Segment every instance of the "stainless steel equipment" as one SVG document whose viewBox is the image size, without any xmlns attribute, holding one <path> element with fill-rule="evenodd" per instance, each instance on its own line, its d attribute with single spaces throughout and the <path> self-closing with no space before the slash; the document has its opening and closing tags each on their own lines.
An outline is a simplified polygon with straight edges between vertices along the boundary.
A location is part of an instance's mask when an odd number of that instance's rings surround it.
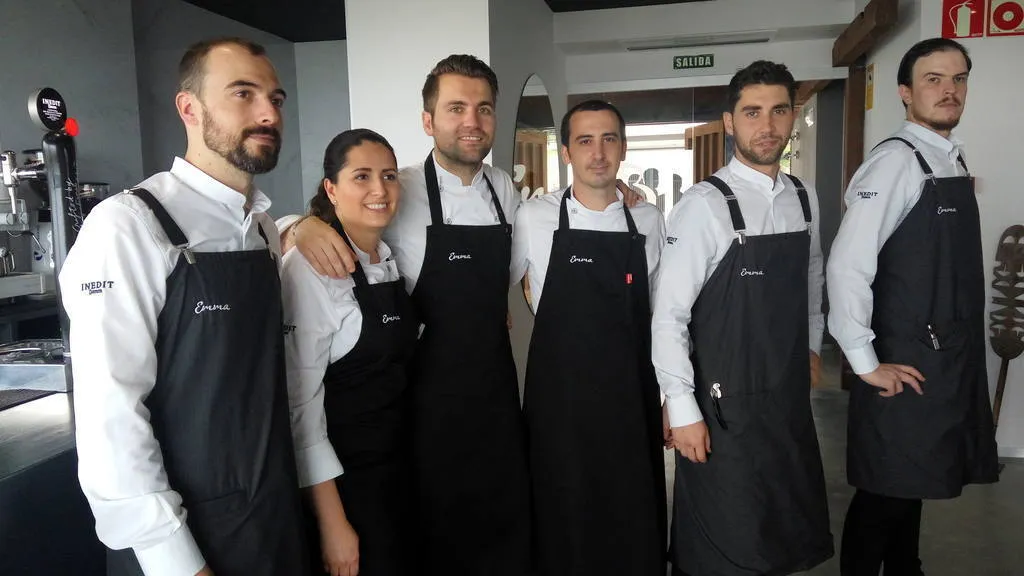
<svg viewBox="0 0 1024 576">
<path fill-rule="evenodd" d="M 25 166 L 18 168 L 16 154 L 12 151 L 4 151 L 0 156 L 3 184 L 9 197 L 10 213 L 15 216 L 19 223 L 24 213 L 24 201 L 16 196 L 22 181 L 45 183 L 51 212 L 53 272 L 57 276 L 82 224 L 83 217 L 78 194 L 78 178 L 74 137 L 77 132 L 77 124 L 67 118 L 66 102 L 53 88 L 43 88 L 30 96 L 28 104 L 30 117 L 45 132 L 42 138 L 41 152 L 32 151 Z M 15 342 L 0 348 L 0 389 L 26 389 L 68 391 L 72 388 L 70 348 L 68 342 L 68 318 L 62 304 L 61 289 L 57 286 L 57 301 L 62 338 L 57 340 Z M 26 217 L 24 230 L 28 230 L 28 221 Z M 38 193 L 42 186 L 34 186 Z"/>
</svg>

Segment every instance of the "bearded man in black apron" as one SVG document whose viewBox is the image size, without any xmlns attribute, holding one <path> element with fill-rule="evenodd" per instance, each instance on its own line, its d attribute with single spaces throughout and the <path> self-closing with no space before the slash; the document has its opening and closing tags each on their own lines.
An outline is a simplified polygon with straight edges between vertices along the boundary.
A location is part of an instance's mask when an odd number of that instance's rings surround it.
<svg viewBox="0 0 1024 576">
<path fill-rule="evenodd" d="M 886 574 L 923 575 L 918 553 L 922 500 L 959 497 L 964 484 L 997 482 L 997 454 L 987 378 L 985 351 L 985 293 L 979 214 L 973 186 L 960 141 L 951 134 L 962 116 L 971 62 L 965 48 L 951 39 L 932 39 L 919 42 L 904 55 L 898 71 L 899 92 L 906 109 L 906 120 L 900 130 L 877 146 L 854 175 L 846 193 L 847 210 L 831 253 L 827 276 L 830 301 L 829 327 L 861 380 L 850 391 L 847 458 L 848 481 L 857 489 L 845 520 L 840 567 L 844 576 L 877 575 L 882 564 Z"/>
<path fill-rule="evenodd" d="M 74 362 L 76 429 L 81 486 L 94 512 L 98 536 L 109 547 L 108 574 L 193 574 L 225 576 L 273 576 L 305 573 L 307 566 L 294 451 L 290 432 L 284 362 L 277 230 L 267 211 L 271 201 L 253 185 L 253 176 L 274 169 L 280 149 L 284 92 L 262 46 L 235 38 L 203 42 L 191 47 L 182 60 L 176 106 L 186 128 L 188 148 L 184 158 L 176 158 L 170 171 L 156 174 L 128 192 L 106 200 L 92 211 L 59 277 L 71 322 Z"/>
<path fill-rule="evenodd" d="M 726 131 L 735 139 L 735 157 L 712 177 L 686 191 L 671 212 L 655 296 L 653 326 L 653 360 L 663 392 L 677 458 L 671 557 L 674 573 L 695 576 L 773 576 L 808 570 L 831 557 L 833 552 L 821 458 L 810 403 L 811 372 L 822 335 L 821 291 L 823 282 L 816 195 L 797 178 L 780 173 L 779 161 L 793 127 L 795 82 L 785 66 L 761 60 L 738 72 L 731 81 L 728 111 L 723 114 Z"/>
</svg>

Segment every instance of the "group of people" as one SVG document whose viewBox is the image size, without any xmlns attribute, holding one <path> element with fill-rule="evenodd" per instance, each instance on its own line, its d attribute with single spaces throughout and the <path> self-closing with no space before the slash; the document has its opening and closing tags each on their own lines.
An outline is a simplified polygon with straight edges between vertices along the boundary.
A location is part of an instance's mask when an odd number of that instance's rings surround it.
<svg viewBox="0 0 1024 576">
<path fill-rule="evenodd" d="M 615 178 L 626 153 L 625 119 L 613 105 L 595 99 L 577 104 L 562 118 L 560 151 L 574 178 L 566 190 L 522 202 L 507 172 L 483 163 L 493 143 L 498 79 L 485 62 L 458 54 L 438 62 L 423 84 L 423 128 L 435 145 L 422 163 L 400 169 L 389 141 L 367 128 L 344 131 L 327 144 L 321 183 L 306 215 L 273 221 L 252 176 L 274 169 L 280 149 L 284 91 L 261 45 L 224 37 L 193 45 L 181 60 L 176 108 L 187 132 L 188 150 L 171 167 L 93 209 L 59 276 L 63 302 L 70 316 L 80 480 L 108 554 L 109 574 L 150 576 L 235 575 L 665 576 L 669 562 L 676 576 L 768 576 L 808 570 L 834 555 L 823 469 L 809 398 L 826 321 L 821 309 L 825 271 L 815 190 L 779 168 L 794 122 L 795 81 L 784 65 L 760 60 L 735 73 L 722 119 L 734 143 L 734 158 L 713 176 L 687 190 L 667 218 Z M 963 112 L 970 61 L 964 48 L 951 40 L 928 40 L 913 47 L 901 61 L 898 84 L 908 114 L 905 126 L 871 153 L 846 190 L 847 211 L 828 264 L 829 328 L 862 380 L 850 391 L 849 480 L 858 490 L 846 518 L 840 562 L 843 575 L 922 574 L 917 552 L 922 498 L 954 498 L 965 484 L 997 480 L 995 446 L 984 364 L 983 281 L 977 207 L 959 144 L 950 134 Z M 508 291 L 526 279 L 535 320 L 521 400 L 509 337 Z M 676 452 L 676 476 L 669 531 L 663 450 Z"/>
</svg>

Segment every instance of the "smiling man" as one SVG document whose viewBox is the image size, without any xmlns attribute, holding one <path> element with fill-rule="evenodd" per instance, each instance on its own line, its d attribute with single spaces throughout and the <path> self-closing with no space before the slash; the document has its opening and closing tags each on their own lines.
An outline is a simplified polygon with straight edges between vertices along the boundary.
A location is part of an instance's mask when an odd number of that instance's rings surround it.
<svg viewBox="0 0 1024 576">
<path fill-rule="evenodd" d="M 278 233 L 267 212 L 271 201 L 253 184 L 253 176 L 274 169 L 280 151 L 284 92 L 263 47 L 243 39 L 230 38 L 202 42 L 189 48 L 180 63 L 176 106 L 189 143 L 184 158 L 176 158 L 170 170 L 150 177 L 132 190 L 104 201 L 90 214 L 60 274 L 74 348 L 75 414 L 80 483 L 95 516 L 97 535 L 110 549 L 107 574 L 159 576 L 270 576 L 307 573 L 295 460 L 290 431 L 283 357 Z"/>
<path fill-rule="evenodd" d="M 665 576 L 665 498 L 663 441 L 659 391 L 650 359 L 650 278 L 654 278 L 664 238 L 664 218 L 658 207 L 644 203 L 628 209 L 616 187 L 616 175 L 626 153 L 625 122 L 619 110 L 604 101 L 588 100 L 573 107 L 561 121 L 562 159 L 572 167 L 573 185 L 561 193 L 543 195 L 523 204 L 516 219 L 513 248 L 514 259 L 525 259 L 536 319 L 528 355 L 524 407 L 528 425 L 538 563 L 540 576 Z"/>
<path fill-rule="evenodd" d="M 929 39 L 916 44 L 904 55 L 898 70 L 899 94 L 906 109 L 906 120 L 900 130 L 877 146 L 853 176 L 846 193 L 847 210 L 832 249 L 828 269 L 829 327 L 861 380 L 851 388 L 848 425 L 847 478 L 857 489 L 845 520 L 840 566 L 844 576 L 877 575 L 882 564 L 887 574 L 922 575 L 918 552 L 923 498 L 944 499 L 959 496 L 965 484 L 994 482 L 998 478 L 995 433 L 987 383 L 985 348 L 985 293 L 979 213 L 973 185 L 962 151 L 962 143 L 951 134 L 963 114 L 972 63 L 965 48 L 951 39 Z"/>
<path fill-rule="evenodd" d="M 711 178 L 688 189 L 669 215 L 667 244 L 663 250 L 654 302 L 653 361 L 664 394 L 677 460 L 671 557 L 675 574 L 748 576 L 779 575 L 807 570 L 833 556 L 822 464 L 810 404 L 811 360 L 820 347 L 823 328 L 821 297 L 823 280 L 816 194 L 797 179 L 781 173 L 779 162 L 793 129 L 795 81 L 785 66 L 760 60 L 739 71 L 730 81 L 728 110 L 722 115 L 726 130 L 735 140 L 735 158 Z"/>
</svg>

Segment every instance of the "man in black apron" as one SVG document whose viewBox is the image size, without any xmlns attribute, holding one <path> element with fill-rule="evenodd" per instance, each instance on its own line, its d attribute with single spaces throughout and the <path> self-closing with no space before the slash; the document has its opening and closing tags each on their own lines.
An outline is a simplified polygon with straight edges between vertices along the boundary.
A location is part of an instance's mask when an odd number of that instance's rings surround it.
<svg viewBox="0 0 1024 576">
<path fill-rule="evenodd" d="M 959 497 L 964 484 L 997 482 L 997 454 L 986 372 L 984 311 L 985 295 L 979 215 L 973 184 L 958 141 L 951 134 L 963 111 L 971 62 L 964 47 L 949 39 L 930 39 L 916 44 L 902 59 L 898 73 L 899 90 L 908 117 L 900 131 L 877 146 L 854 175 L 846 194 L 847 210 L 831 253 L 827 276 L 831 306 L 828 326 L 862 381 L 850 390 L 847 460 L 848 481 L 858 489 L 846 516 L 841 557 L 843 575 L 877 575 L 882 564 L 886 574 L 922 575 L 918 551 L 922 500 Z"/>
<path fill-rule="evenodd" d="M 625 122 L 617 109 L 602 101 L 586 101 L 569 110 L 562 122 L 562 159 L 573 166 L 574 184 L 563 192 L 537 197 L 521 207 L 515 223 L 514 251 L 525 253 L 536 320 L 530 344 L 524 400 L 527 423 L 539 575 L 546 576 L 665 576 L 666 520 L 664 446 L 659 392 L 650 357 L 650 294 L 648 281 L 657 265 L 664 236 L 664 215 L 651 203 L 628 209 L 616 189 L 616 172 L 625 155 Z"/>
<path fill-rule="evenodd" d="M 811 355 L 820 345 L 822 266 L 816 219 L 817 200 L 798 179 L 779 173 L 779 161 L 792 129 L 795 82 L 785 66 L 759 60 L 736 74 L 731 81 L 729 107 L 723 118 L 727 132 L 735 138 L 735 158 L 712 177 L 685 192 L 669 218 L 667 246 L 663 252 L 654 306 L 653 359 L 666 399 L 677 459 L 671 558 L 675 573 L 693 576 L 773 576 L 808 570 L 833 556 L 823 472 L 809 398 Z"/>
<path fill-rule="evenodd" d="M 74 359 L 76 426 L 82 487 L 94 510 L 99 537 L 110 547 L 108 574 L 194 574 L 226 576 L 301 574 L 308 570 L 296 472 L 289 423 L 283 353 L 277 231 L 265 210 L 270 202 L 252 183 L 253 175 L 272 170 L 278 158 L 284 92 L 262 47 L 239 38 L 197 43 L 183 57 L 177 107 L 188 135 L 188 151 L 171 169 L 96 207 L 85 225 L 60 277 L 66 293 L 100 274 L 105 279 L 99 288 L 80 291 L 69 301 Z"/>
</svg>

